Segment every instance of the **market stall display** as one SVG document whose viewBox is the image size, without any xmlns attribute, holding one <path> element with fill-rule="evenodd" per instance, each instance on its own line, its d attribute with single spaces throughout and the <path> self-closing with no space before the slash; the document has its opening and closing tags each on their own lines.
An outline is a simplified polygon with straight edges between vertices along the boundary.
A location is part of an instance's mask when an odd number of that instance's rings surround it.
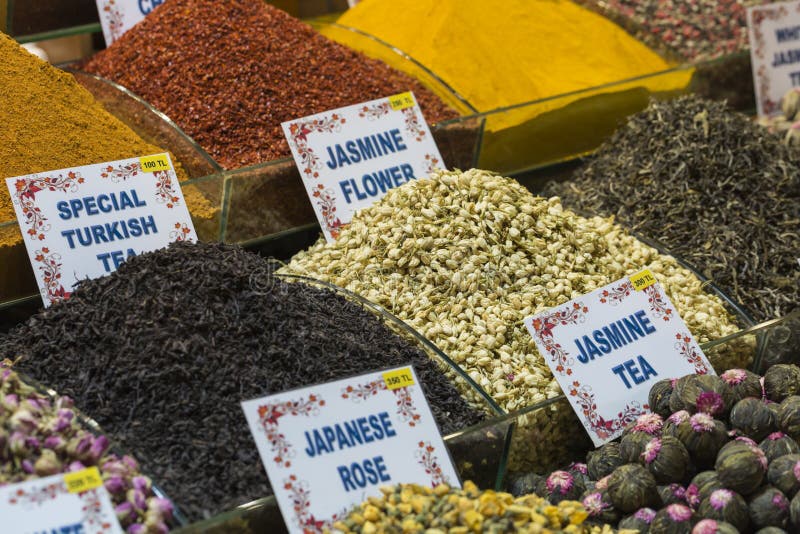
<svg viewBox="0 0 800 534">
<path fill-rule="evenodd" d="M 481 406 L 467 403 L 428 355 L 384 326 L 371 312 L 328 290 L 275 278 L 272 263 L 235 246 L 177 243 L 166 249 L 134 257 L 112 275 L 82 283 L 70 299 L 42 312 L 0 339 L 0 355 L 19 359 L 17 366 L 38 380 L 76 399 L 76 405 L 94 418 L 118 444 L 133 452 L 191 520 L 200 519 L 270 493 L 269 484 L 238 402 L 274 392 L 355 375 L 367 370 L 413 363 L 438 424 L 445 433 L 469 426 L 488 415 Z M 73 332 L 64 338 L 65 327 Z"/>
<path fill-rule="evenodd" d="M 667 102 L 653 102 L 647 110 L 629 119 L 572 180 L 547 186 L 542 194 L 560 196 L 565 205 L 599 215 L 613 215 L 617 221 L 642 234 L 659 240 L 677 255 L 690 262 L 714 283 L 742 304 L 759 320 L 783 316 L 800 303 L 800 270 L 796 261 L 800 254 L 800 154 L 745 116 L 729 111 L 724 103 L 686 97 Z"/>
</svg>

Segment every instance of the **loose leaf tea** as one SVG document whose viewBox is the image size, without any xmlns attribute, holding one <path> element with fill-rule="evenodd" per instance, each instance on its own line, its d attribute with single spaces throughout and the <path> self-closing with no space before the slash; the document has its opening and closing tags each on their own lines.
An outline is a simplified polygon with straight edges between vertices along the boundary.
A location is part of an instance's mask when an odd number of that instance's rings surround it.
<svg viewBox="0 0 800 534">
<path fill-rule="evenodd" d="M 18 366 L 43 383 L 75 398 L 78 406 L 94 418 L 122 446 L 136 454 L 143 467 L 193 520 L 271 493 L 267 479 L 239 402 L 310 384 L 331 381 L 390 366 L 413 363 L 436 420 L 445 434 L 481 420 L 482 415 L 468 406 L 430 357 L 390 331 L 371 312 L 331 291 L 273 278 L 271 262 L 235 246 L 184 243 L 133 258 L 110 276 L 81 283 L 70 300 L 41 312 L 0 340 L 0 355 L 22 358 Z"/>
<path fill-rule="evenodd" d="M 706 101 L 693 96 L 665 102 L 652 102 L 648 109 L 634 116 L 603 145 L 593 160 L 570 182 L 551 184 L 545 189 L 546 194 L 560 195 L 565 205 L 602 215 L 614 215 L 619 222 L 644 235 L 660 240 L 674 253 L 693 264 L 724 291 L 742 303 L 761 321 L 786 314 L 800 303 L 800 270 L 797 263 L 800 251 L 800 152 L 786 146 L 779 137 L 752 123 L 748 117 L 728 111 L 724 103 Z"/>
</svg>

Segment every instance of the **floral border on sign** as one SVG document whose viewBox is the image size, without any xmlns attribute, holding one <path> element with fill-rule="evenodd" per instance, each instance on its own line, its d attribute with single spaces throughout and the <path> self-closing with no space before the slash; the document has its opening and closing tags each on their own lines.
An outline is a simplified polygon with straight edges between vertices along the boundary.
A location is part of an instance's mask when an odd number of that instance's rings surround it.
<svg viewBox="0 0 800 534">
<path fill-rule="evenodd" d="M 702 356 L 696 344 L 688 333 L 677 333 L 675 347 L 686 360 L 689 363 L 694 366 L 695 372 L 698 374 L 707 374 L 709 369 Z"/>
<path fill-rule="evenodd" d="M 566 306 L 562 309 L 540 315 L 531 320 L 536 339 L 544 346 L 552 361 L 557 363 L 555 370 L 560 376 L 573 374 L 570 368 L 574 363 L 574 359 L 570 357 L 568 352 L 558 343 L 553 339 L 553 330 L 559 325 L 577 324 L 585 321 L 585 315 L 588 311 L 588 307 L 577 301 L 570 306 Z"/>
<path fill-rule="evenodd" d="M 311 506 L 311 494 L 306 480 L 298 480 L 295 475 L 291 475 L 284 480 L 284 489 L 291 493 L 291 498 L 293 506 L 294 516 L 293 520 L 295 524 L 303 529 L 304 534 L 320 534 L 331 529 L 334 523 L 344 517 L 347 513 L 347 508 L 343 508 L 338 513 L 334 514 L 328 519 L 318 519 L 308 512 Z"/>
<path fill-rule="evenodd" d="M 334 190 L 330 188 L 326 188 L 321 184 L 318 183 L 312 194 L 318 207 L 321 211 L 323 222 L 327 231 L 334 239 L 338 238 L 340 231 L 345 225 L 338 217 L 336 213 L 336 196 Z"/>
<path fill-rule="evenodd" d="M 673 311 L 670 307 L 666 298 L 661 291 L 659 284 L 654 284 L 642 289 L 648 296 L 648 302 L 650 305 L 650 310 L 658 317 L 665 321 L 669 321 Z"/>
<path fill-rule="evenodd" d="M 125 181 L 131 177 L 137 176 L 141 169 L 140 163 L 137 161 L 126 164 L 119 164 L 116 168 L 110 165 L 104 168 L 100 174 L 101 178 L 110 178 L 113 183 L 118 183 L 121 181 Z"/>
<path fill-rule="evenodd" d="M 191 233 L 191 229 L 189 228 L 187 223 L 176 222 L 174 226 L 175 230 L 170 232 L 169 237 L 175 242 L 180 242 L 187 241 L 189 238 Z"/>
<path fill-rule="evenodd" d="M 384 101 L 370 106 L 363 106 L 359 111 L 359 117 L 366 118 L 371 121 L 378 119 L 388 114 L 391 109 L 388 101 Z"/>
<path fill-rule="evenodd" d="M 303 399 L 291 401 L 284 401 L 258 406 L 257 411 L 260 425 L 270 443 L 272 452 L 276 454 L 272 459 L 278 466 L 287 467 L 291 466 L 290 458 L 294 457 L 296 452 L 283 434 L 278 431 L 278 420 L 285 415 L 297 416 L 302 415 L 307 417 L 318 415 L 320 407 L 325 405 L 325 400 L 314 394 L 310 394 L 308 399 Z"/>
<path fill-rule="evenodd" d="M 43 292 L 45 297 L 49 300 L 51 304 L 64 300 L 70 297 L 71 293 L 65 289 L 61 281 L 61 255 L 55 252 L 51 253 L 48 247 L 43 247 L 39 250 L 36 250 L 34 258 L 35 262 L 40 264 L 38 269 L 41 271 L 44 284 Z"/>
<path fill-rule="evenodd" d="M 568 394 L 574 398 L 579 407 L 587 426 L 602 440 L 606 440 L 623 429 L 640 415 L 647 412 L 649 408 L 648 404 L 641 405 L 636 401 L 626 404 L 624 409 L 618 413 L 615 418 L 606 420 L 598 413 L 594 394 L 591 387 L 587 385 L 581 385 L 579 381 L 573 381 Z"/>
<path fill-rule="evenodd" d="M 343 399 L 350 399 L 354 402 L 360 402 L 376 395 L 382 391 L 391 391 L 396 397 L 397 414 L 403 423 L 408 423 L 409 427 L 414 427 L 421 418 L 414 403 L 409 388 L 404 386 L 390 390 L 383 379 L 379 379 L 356 386 L 349 385 L 342 389 L 341 395 Z"/>
<path fill-rule="evenodd" d="M 28 490 L 20 488 L 13 493 L 8 500 L 8 504 L 13 506 L 17 505 L 38 506 L 48 501 L 54 500 L 63 494 L 67 493 L 67 489 L 63 481 L 58 481 Z"/>
<path fill-rule="evenodd" d="M 341 125 L 345 123 L 346 119 L 335 113 L 328 117 L 293 122 L 289 126 L 289 142 L 295 145 L 295 149 L 301 160 L 303 165 L 302 172 L 305 177 L 309 177 L 317 178 L 320 174 L 316 171 L 321 167 L 320 158 L 308 145 L 308 135 L 312 133 L 330 133 L 341 130 Z"/>
<path fill-rule="evenodd" d="M 400 111 L 404 114 L 405 126 L 406 129 L 417 142 L 422 142 L 426 135 L 426 132 L 422 125 L 422 121 L 421 120 L 416 112 L 417 106 L 410 106 L 412 107 L 405 108 Z"/>
<path fill-rule="evenodd" d="M 614 287 L 609 290 L 605 289 L 601 292 L 601 296 L 599 300 L 601 303 L 615 306 L 619 304 L 633 293 L 634 289 L 629 279 L 618 286 Z"/>
<path fill-rule="evenodd" d="M 117 6 L 115 0 L 107 0 L 104 4 L 101 11 L 105 13 L 105 17 L 108 21 L 108 27 L 112 42 L 120 38 L 124 32 L 122 30 L 124 17 L 121 6 Z M 112 43 L 108 43 L 109 46 Z"/>
<path fill-rule="evenodd" d="M 440 161 L 435 155 L 431 154 L 425 154 L 424 160 L 425 168 L 427 173 L 429 174 L 433 172 L 439 168 Z"/>
<path fill-rule="evenodd" d="M 82 509 L 83 515 L 81 521 L 84 526 L 89 528 L 88 532 L 100 534 L 111 529 L 115 518 L 107 517 L 107 510 L 103 509 L 102 501 L 96 489 L 92 489 L 76 494 L 82 502 Z M 29 508 L 35 506 L 40 506 L 45 503 L 56 499 L 63 495 L 68 494 L 67 488 L 64 482 L 60 480 L 31 490 L 17 489 L 7 502 L 11 506 L 21 505 Z"/>
<path fill-rule="evenodd" d="M 177 194 L 173 180 L 173 173 L 170 171 L 154 171 L 152 174 L 157 181 L 156 184 L 156 202 L 164 205 L 171 210 L 175 205 L 180 205 L 180 198 Z"/>
<path fill-rule="evenodd" d="M 766 44 L 764 34 L 761 26 L 764 21 L 774 21 L 779 19 L 788 15 L 785 6 L 764 6 L 752 10 L 752 27 L 755 44 L 752 51 L 759 60 L 764 60 L 764 56 Z M 759 87 L 763 112 L 768 115 L 779 109 L 780 103 L 769 98 L 770 82 L 767 73 L 766 65 L 761 65 L 757 70 L 757 75 L 759 79 Z M 798 12 L 800 12 L 800 6 L 798 6 Z"/>
<path fill-rule="evenodd" d="M 101 499 L 96 489 L 81 492 L 79 495 L 84 504 L 81 509 L 84 513 L 82 520 L 83 524 L 89 527 L 97 528 L 96 532 L 100 533 L 112 529 L 112 519 L 106 516 L 105 510 L 103 508 Z"/>
<path fill-rule="evenodd" d="M 50 230 L 51 225 L 45 223 L 48 219 L 43 215 L 40 208 L 36 206 L 36 193 L 43 191 L 60 191 L 65 193 L 78 191 L 78 184 L 84 183 L 84 178 L 78 173 L 70 171 L 66 176 L 60 174 L 54 177 L 50 176 L 41 177 L 37 175 L 25 178 L 20 178 L 15 181 L 15 194 L 16 198 L 14 202 L 20 206 L 22 210 L 24 221 L 28 224 L 29 228 L 26 233 L 33 239 L 44 240 L 44 234 Z"/>
<path fill-rule="evenodd" d="M 415 453 L 418 463 L 423 466 L 425 473 L 431 477 L 431 486 L 435 487 L 441 484 L 449 484 L 449 480 L 443 471 L 437 456 L 434 454 L 435 448 L 430 441 L 420 441 L 418 444 L 419 449 Z"/>
</svg>

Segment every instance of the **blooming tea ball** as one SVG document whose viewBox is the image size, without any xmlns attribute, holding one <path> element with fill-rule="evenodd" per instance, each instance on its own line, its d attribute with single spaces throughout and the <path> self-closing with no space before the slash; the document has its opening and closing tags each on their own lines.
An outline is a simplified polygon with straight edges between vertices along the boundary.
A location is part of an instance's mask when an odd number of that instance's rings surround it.
<svg viewBox="0 0 800 534">
<path fill-rule="evenodd" d="M 639 461 L 647 445 L 653 437 L 651 434 L 640 431 L 635 431 L 623 436 L 620 441 L 619 451 L 621 456 L 625 463 L 635 463 Z"/>
<path fill-rule="evenodd" d="M 725 445 L 718 454 L 715 466 L 719 480 L 723 486 L 745 496 L 749 495 L 758 489 L 764 479 L 767 469 L 767 460 L 763 452 L 757 447 L 741 441 L 734 441 Z"/>
<path fill-rule="evenodd" d="M 651 388 L 648 395 L 648 404 L 653 412 L 664 418 L 668 417 L 673 412 L 670 408 L 670 398 L 673 391 L 673 379 L 662 379 L 655 383 Z"/>
<path fill-rule="evenodd" d="M 727 489 L 719 489 L 712 492 L 709 497 L 703 500 L 698 510 L 698 515 L 703 518 L 712 519 L 726 522 L 731 524 L 741 531 L 746 531 L 750 522 L 748 505 L 746 501 L 742 496 L 731 490 Z"/>
<path fill-rule="evenodd" d="M 739 534 L 740 531 L 732 525 L 728 523 L 711 519 L 703 519 L 696 524 L 690 534 Z"/>
<path fill-rule="evenodd" d="M 575 500 L 584 492 L 585 488 L 581 480 L 576 479 L 570 472 L 562 470 L 558 470 L 553 472 L 537 484 L 537 494 L 541 497 L 547 498 L 553 504 L 557 504 L 562 501 L 567 500 Z"/>
<path fill-rule="evenodd" d="M 790 502 L 782 492 L 776 488 L 768 486 L 755 493 L 751 498 L 748 503 L 751 524 L 756 528 L 773 527 L 783 528 L 788 524 L 789 514 Z"/>
<path fill-rule="evenodd" d="M 652 438 L 648 443 L 640 456 L 639 460 L 653 475 L 658 483 L 663 484 L 682 481 L 686 475 L 690 465 L 690 458 L 687 449 L 679 439 L 669 436 L 659 438 Z"/>
<path fill-rule="evenodd" d="M 800 492 L 795 494 L 795 495 L 790 504 L 790 523 L 793 529 L 793 532 L 800 532 Z"/>
<path fill-rule="evenodd" d="M 765 393 L 770 400 L 781 403 L 787 397 L 800 394 L 800 367 L 792 364 L 779 364 L 771 366 L 764 375 L 764 389 Z"/>
<path fill-rule="evenodd" d="M 588 474 L 591 479 L 598 480 L 609 475 L 618 467 L 625 463 L 620 453 L 620 444 L 616 442 L 611 442 L 604 445 L 599 449 L 589 452 L 587 464 L 588 470 Z"/>
<path fill-rule="evenodd" d="M 720 375 L 721 380 L 725 383 L 731 393 L 731 402 L 733 406 L 739 401 L 747 397 L 761 397 L 762 390 L 759 376 L 750 371 L 742 369 L 730 369 Z"/>
<path fill-rule="evenodd" d="M 740 400 L 732 409 L 730 415 L 730 422 L 732 427 L 739 430 L 746 436 L 756 441 L 761 441 L 768 435 L 777 430 L 777 418 L 775 413 L 763 400 L 751 397 Z"/>
<path fill-rule="evenodd" d="M 687 489 L 692 488 L 696 488 L 696 492 L 700 500 L 701 501 L 709 497 L 713 491 L 724 488 L 719 479 L 717 472 L 712 470 L 708 470 L 697 474 L 691 481 Z"/>
<path fill-rule="evenodd" d="M 531 472 L 525 473 L 509 473 L 508 491 L 515 496 L 521 496 L 535 493 L 539 483 L 543 478 L 542 476 Z"/>
<path fill-rule="evenodd" d="M 796 440 L 800 440 L 800 396 L 794 395 L 783 400 L 778 411 L 778 425 L 782 431 Z"/>
<path fill-rule="evenodd" d="M 619 511 L 614 507 L 607 490 L 602 490 L 598 491 L 586 491 L 580 500 L 590 519 L 600 523 L 613 524 L 618 522 L 621 515 Z"/>
<path fill-rule="evenodd" d="M 608 483 L 608 492 L 615 507 L 624 513 L 629 513 L 643 507 L 657 507 L 660 503 L 656 481 L 652 474 L 643 466 L 636 464 L 628 464 L 617 468 L 610 476 Z"/>
<path fill-rule="evenodd" d="M 769 463 L 782 456 L 789 454 L 795 454 L 800 452 L 800 448 L 796 441 L 782 432 L 774 432 L 769 435 L 758 445 L 765 454 Z"/>
<path fill-rule="evenodd" d="M 620 530 L 637 530 L 641 534 L 648 534 L 650 525 L 655 517 L 656 511 L 651 508 L 641 508 L 634 513 L 622 519 L 618 525 Z"/>
<path fill-rule="evenodd" d="M 693 511 L 688 506 L 680 504 L 671 504 L 658 511 L 650 527 L 649 534 L 684 534 L 691 532 L 694 515 Z"/>
<path fill-rule="evenodd" d="M 597 480 L 589 477 L 588 472 L 588 467 L 586 463 L 578 462 L 573 462 L 568 466 L 566 470 L 574 476 L 578 480 L 583 483 L 584 487 L 587 487 L 590 482 L 593 484 L 593 480 Z"/>
<path fill-rule="evenodd" d="M 635 432 L 643 432 L 655 437 L 661 436 L 664 420 L 660 415 L 653 413 L 640 414 L 635 421 L 626 426 L 623 431 L 622 436 Z"/>
<path fill-rule="evenodd" d="M 674 503 L 686 504 L 686 488 L 677 483 L 672 483 L 667 485 L 659 486 L 658 491 L 663 505 L 676 504 Z"/>
<path fill-rule="evenodd" d="M 662 436 L 673 436 L 677 437 L 677 430 L 681 423 L 688 421 L 692 414 L 685 410 L 681 410 L 668 416 L 663 425 L 662 430 Z"/>
<path fill-rule="evenodd" d="M 796 495 L 800 489 L 800 454 L 788 454 L 775 459 L 769 465 L 767 476 L 769 483 L 781 491 L 790 498 Z"/>
<path fill-rule="evenodd" d="M 676 437 L 684 444 L 696 466 L 701 469 L 709 467 L 715 462 L 717 453 L 723 445 L 730 440 L 724 423 L 705 413 L 696 413 L 686 420 L 679 424 L 677 428 Z"/>
<path fill-rule="evenodd" d="M 683 376 L 677 380 L 670 398 L 670 407 L 673 411 L 686 410 L 692 413 L 701 412 L 714 416 L 723 414 L 730 410 L 733 396 L 730 389 L 720 377 L 708 374 L 702 375 L 694 375 Z"/>
<path fill-rule="evenodd" d="M 768 526 L 763 528 L 756 531 L 755 534 L 787 534 L 786 530 L 781 528 L 777 527 Z"/>
</svg>

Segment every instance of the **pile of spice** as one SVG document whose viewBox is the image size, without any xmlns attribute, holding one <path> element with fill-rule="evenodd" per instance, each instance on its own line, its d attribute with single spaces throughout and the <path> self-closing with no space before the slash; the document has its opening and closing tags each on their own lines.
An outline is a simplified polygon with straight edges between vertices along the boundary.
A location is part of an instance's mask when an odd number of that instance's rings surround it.
<svg viewBox="0 0 800 534">
<path fill-rule="evenodd" d="M 545 534 L 568 533 L 580 534 L 609 533 L 614 532 L 608 525 L 602 526 L 588 524 L 585 520 L 589 516 L 579 502 L 563 501 L 554 506 L 546 500 L 535 495 L 528 495 L 515 498 L 510 494 L 490 490 L 482 491 L 472 482 L 466 481 L 462 489 L 451 488 L 446 484 L 441 484 L 433 488 L 410 484 L 383 487 L 381 497 L 371 497 L 353 510 L 342 520 L 335 523 L 334 528 L 345 533 L 420 532 L 438 534 L 461 532 L 515 532 Z"/>
<path fill-rule="evenodd" d="M 772 367 L 761 377 L 746 370 L 732 369 L 720 375 L 689 375 L 676 380 L 661 380 L 650 389 L 649 402 L 655 413 L 642 415 L 626 428 L 620 440 L 609 443 L 588 455 L 587 463 L 577 463 L 543 477 L 528 474 L 511 476 L 512 493 L 526 493 L 534 489 L 555 505 L 565 499 L 581 501 L 591 519 L 646 532 L 689 532 L 696 521 L 705 520 L 723 523 L 725 529 L 719 532 L 754 532 L 771 527 L 792 532 L 800 531 L 800 504 L 800 370 L 797 366 L 780 364 Z"/>
<path fill-rule="evenodd" d="M 165 249 L 132 258 L 110 276 L 81 283 L 70 299 L 43 311 L 0 339 L 0 354 L 20 358 L 19 367 L 38 380 L 75 399 L 78 407 L 98 421 L 114 441 L 133 453 L 189 518 L 195 520 L 269 494 L 269 484 L 239 402 L 297 387 L 339 379 L 390 366 L 413 364 L 443 434 L 479 422 L 484 416 L 467 404 L 429 356 L 392 332 L 369 311 L 331 291 L 275 279 L 271 262 L 234 246 L 176 243 Z"/>
<path fill-rule="evenodd" d="M 502 408 L 511 411 L 561 395 L 561 390 L 521 319 L 564 303 L 648 266 L 663 286 L 694 335 L 701 343 L 739 330 L 717 297 L 705 293 L 701 282 L 691 272 L 632 237 L 608 218 L 584 218 L 562 209 L 558 200 L 535 197 L 516 181 L 479 170 L 463 172 L 439 172 L 394 189 L 372 207 L 359 211 L 333 244 L 321 241 L 295 256 L 282 271 L 308 275 L 347 288 L 384 307 L 417 329 L 462 367 Z M 546 436 L 523 448 L 532 457 L 544 462 L 563 451 L 553 443 L 570 443 L 569 436 L 582 435 L 570 409 L 561 404 L 551 409 L 561 416 L 553 417 L 543 409 L 532 423 Z M 719 369 L 747 365 L 752 353 L 748 350 L 732 350 L 711 361 Z"/>
<path fill-rule="evenodd" d="M 401 0 L 390 2 L 379 0 L 363 0 L 337 20 L 338 24 L 368 33 L 404 51 L 440 77 L 479 111 L 485 111 L 585 89 L 666 70 L 670 64 L 609 20 L 568 0 L 506 0 L 500 10 L 495 4 L 481 0 Z M 641 83 L 655 92 L 683 88 L 688 81 L 683 74 Z M 361 39 L 357 34 L 338 31 L 335 27 L 324 32 L 345 43 Z M 561 99 L 557 105 L 564 106 L 569 102 Z"/>
<path fill-rule="evenodd" d="M 281 128 L 281 122 L 406 91 L 413 91 L 428 122 L 437 122 L 458 115 L 421 83 L 398 71 L 325 38 L 307 25 L 265 2 L 244 0 L 170 0 L 157 8 L 144 20 L 84 65 L 84 69 L 115 81 L 136 93 L 168 116 L 225 168 L 237 168 L 289 156 L 290 152 Z"/>
<path fill-rule="evenodd" d="M 543 194 L 560 196 L 565 205 L 601 215 L 614 215 L 619 222 L 644 235 L 660 240 L 674 253 L 691 263 L 723 290 L 740 302 L 760 321 L 786 314 L 800 303 L 800 230 L 800 152 L 785 145 L 780 138 L 755 124 L 746 116 L 729 111 L 723 103 L 703 100 L 696 97 L 684 97 L 668 102 L 652 102 L 648 109 L 634 116 L 608 140 L 584 169 L 568 182 L 549 184 Z"/>
<path fill-rule="evenodd" d="M 103 435 L 95 436 L 82 428 L 70 398 L 45 396 L 26 383 L 13 371 L 9 360 L 0 361 L 0 465 L 0 486 L 7 485 L 96 466 L 100 471 L 121 525 L 131 534 L 160 534 L 168 531 L 167 524 L 172 521 L 173 506 L 170 500 L 154 496 L 151 480 L 142 474 L 135 459 L 130 456 L 119 457 L 109 451 L 110 441 Z"/>
</svg>

